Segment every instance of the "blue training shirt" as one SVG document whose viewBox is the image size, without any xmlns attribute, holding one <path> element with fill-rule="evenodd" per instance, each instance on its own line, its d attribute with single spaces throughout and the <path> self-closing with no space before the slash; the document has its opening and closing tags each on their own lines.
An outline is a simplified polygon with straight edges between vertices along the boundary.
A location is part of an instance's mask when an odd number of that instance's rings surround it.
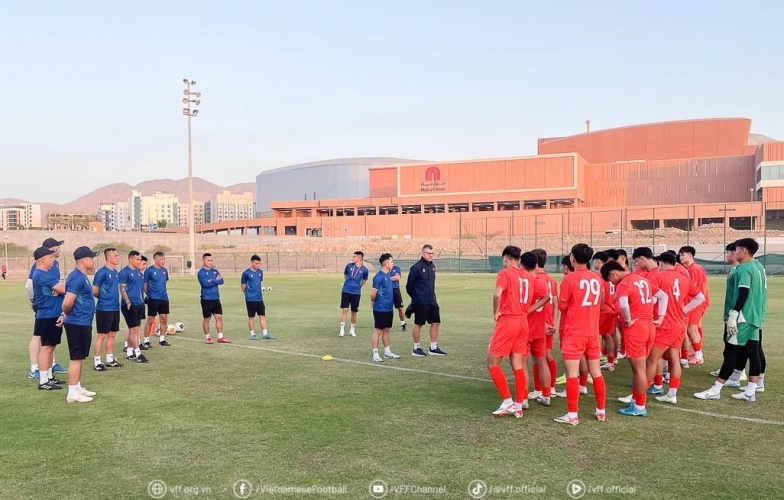
<svg viewBox="0 0 784 500">
<path fill-rule="evenodd" d="M 56 269 L 59 278 L 60 271 L 59 268 L 59 263 L 55 258 L 53 261 L 53 265 L 52 269 Z M 29 279 L 33 279 L 33 275 L 35 270 L 36 270 L 36 265 L 37 264 L 33 263 L 28 277 Z"/>
<path fill-rule="evenodd" d="M 342 291 L 351 294 L 361 294 L 361 288 L 363 281 L 367 281 L 369 276 L 369 270 L 363 265 L 356 267 L 354 263 L 350 263 L 345 266 L 344 273 L 345 280 Z"/>
<path fill-rule="evenodd" d="M 99 295 L 96 306 L 96 310 L 114 312 L 120 310 L 119 279 L 119 272 L 115 269 L 104 266 L 96 272 L 93 281 L 93 285 L 99 288 Z"/>
<path fill-rule="evenodd" d="M 169 278 L 167 268 L 152 266 L 147 268 L 144 274 L 144 281 L 147 285 L 147 295 L 149 299 L 169 301 L 166 284 Z"/>
<path fill-rule="evenodd" d="M 245 284 L 245 300 L 248 302 L 254 302 L 263 301 L 263 295 L 261 289 L 261 285 L 263 281 L 263 271 L 260 269 L 254 271 L 251 267 L 244 271 L 241 277 L 241 284 Z"/>
<path fill-rule="evenodd" d="M 219 286 L 224 284 L 224 280 L 216 268 L 209 268 L 202 267 L 197 274 L 201 289 L 200 297 L 204 300 L 220 300 Z"/>
<path fill-rule="evenodd" d="M 119 283 L 125 285 L 126 289 L 126 293 L 132 305 L 141 306 L 144 304 L 143 299 L 143 295 L 144 275 L 141 270 L 134 269 L 130 266 L 127 266 L 119 272 Z"/>
<path fill-rule="evenodd" d="M 66 324 L 81 326 L 92 326 L 95 310 L 95 303 L 91 284 L 87 275 L 82 272 L 78 269 L 74 269 L 68 276 L 65 283 L 65 287 L 66 293 L 74 293 L 76 296 L 72 309 L 65 319 Z"/>
<path fill-rule="evenodd" d="M 391 270 L 390 275 L 391 276 L 398 276 L 402 278 L 402 271 L 400 267 L 396 265 L 394 265 Z M 393 288 L 395 289 L 399 289 L 400 285 L 400 281 L 399 280 L 397 281 L 392 281 Z"/>
<path fill-rule="evenodd" d="M 393 281 L 390 279 L 392 275 L 391 273 L 386 273 L 381 270 L 374 276 L 373 280 L 372 287 L 377 290 L 375 301 L 373 303 L 373 310 L 380 312 L 389 312 L 393 311 Z"/>
<path fill-rule="evenodd" d="M 37 308 L 36 319 L 47 319 L 56 318 L 60 316 L 62 312 L 62 305 L 64 298 L 62 295 L 54 295 L 53 289 L 60 281 L 60 275 L 59 270 L 52 267 L 48 272 L 35 268 L 32 274 L 34 297 L 34 304 Z"/>
</svg>

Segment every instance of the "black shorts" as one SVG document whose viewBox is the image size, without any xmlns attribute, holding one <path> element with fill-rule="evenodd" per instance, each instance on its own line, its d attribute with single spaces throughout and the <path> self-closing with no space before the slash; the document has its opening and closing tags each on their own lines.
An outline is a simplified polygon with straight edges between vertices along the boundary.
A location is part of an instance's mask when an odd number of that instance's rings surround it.
<svg viewBox="0 0 784 500">
<path fill-rule="evenodd" d="M 377 329 L 382 330 L 391 328 L 393 323 L 393 311 L 377 311 L 373 310 L 374 322 L 374 328 Z"/>
<path fill-rule="evenodd" d="M 346 292 L 342 292 L 341 296 L 341 300 L 340 309 L 346 309 L 350 307 L 352 312 L 358 312 L 361 296 L 361 294 L 351 294 Z"/>
<path fill-rule="evenodd" d="M 400 309 L 404 307 L 404 305 L 401 292 L 399 288 L 393 288 L 393 300 L 394 308 L 396 309 Z"/>
<path fill-rule="evenodd" d="M 263 301 L 246 301 L 246 305 L 248 316 L 249 318 L 253 318 L 257 315 L 261 317 L 265 317 L 265 305 Z"/>
<path fill-rule="evenodd" d="M 67 336 L 70 358 L 70 360 L 83 360 L 89 357 L 92 337 L 92 326 L 85 326 L 69 324 L 65 324 L 66 338 Z"/>
<path fill-rule="evenodd" d="M 62 326 L 55 326 L 59 318 L 42 318 L 35 320 L 34 335 L 41 337 L 41 345 L 46 346 L 56 346 L 61 343 L 62 333 Z"/>
<path fill-rule="evenodd" d="M 160 314 L 169 314 L 169 300 L 161 300 L 149 298 L 148 301 L 148 316 L 154 317 Z"/>
<path fill-rule="evenodd" d="M 106 334 L 112 332 L 118 332 L 120 327 L 120 315 L 119 311 L 96 311 L 95 315 L 96 321 L 96 329 L 98 334 Z"/>
<path fill-rule="evenodd" d="M 122 314 L 129 329 L 132 328 L 136 328 L 140 326 L 142 320 L 146 318 L 144 305 L 131 305 L 131 309 L 128 309 L 126 305 L 123 304 L 121 308 Z"/>
<path fill-rule="evenodd" d="M 222 315 L 222 306 L 220 300 L 209 300 L 201 299 L 200 301 L 201 305 L 203 318 L 209 318 L 215 315 Z"/>
<path fill-rule="evenodd" d="M 421 326 L 426 323 L 437 324 L 441 323 L 440 316 L 440 309 L 437 303 L 428 305 L 420 304 L 413 305 L 415 319 L 414 324 Z"/>
</svg>

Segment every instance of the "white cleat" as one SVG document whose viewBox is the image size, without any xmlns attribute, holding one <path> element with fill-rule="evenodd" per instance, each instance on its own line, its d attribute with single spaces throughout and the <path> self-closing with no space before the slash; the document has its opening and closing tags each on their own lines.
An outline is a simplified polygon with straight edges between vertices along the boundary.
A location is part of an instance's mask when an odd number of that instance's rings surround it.
<svg viewBox="0 0 784 500">
<path fill-rule="evenodd" d="M 725 382 L 724 387 L 733 388 L 740 388 L 740 381 L 735 381 L 731 379 Z"/>
<path fill-rule="evenodd" d="M 90 391 L 83 387 L 82 387 L 80 392 L 83 396 L 92 397 L 96 396 L 96 392 Z"/>
<path fill-rule="evenodd" d="M 82 394 L 78 394 L 77 396 L 73 397 L 68 396 L 66 400 L 69 403 L 77 402 L 80 403 L 84 403 L 93 401 L 93 398 Z"/>
<path fill-rule="evenodd" d="M 529 399 L 537 399 L 537 398 L 542 396 L 542 392 L 540 391 L 533 391 L 529 393 Z"/>
<path fill-rule="evenodd" d="M 701 392 L 694 393 L 694 397 L 698 399 L 705 400 L 719 400 L 722 394 L 713 392 L 709 389 Z"/>
<path fill-rule="evenodd" d="M 563 391 L 552 391 L 551 394 L 552 397 L 565 398 L 567 398 L 567 395 L 565 390 Z"/>
<path fill-rule="evenodd" d="M 665 395 L 660 396 L 656 396 L 655 399 L 660 402 L 668 403 L 673 404 L 677 404 L 677 396 L 673 396 L 671 397 L 665 394 Z"/>
<path fill-rule="evenodd" d="M 630 394 L 630 395 L 622 397 L 619 397 L 618 400 L 619 402 L 627 404 L 631 404 L 631 403 L 633 399 L 633 395 Z"/>
<path fill-rule="evenodd" d="M 680 362 L 681 368 L 686 369 L 688 369 L 690 365 L 689 364 L 688 360 L 680 359 Z"/>
<path fill-rule="evenodd" d="M 766 392 L 765 391 L 765 387 L 763 386 L 765 385 L 761 386 L 758 385 L 755 392 L 760 393 Z M 746 392 L 748 386 L 737 386 L 740 391 Z M 725 387 L 729 385 L 725 384 Z"/>
<path fill-rule="evenodd" d="M 344 337 L 345 335 L 345 331 L 341 329 L 339 333 L 339 337 Z"/>
<path fill-rule="evenodd" d="M 732 394 L 731 398 L 738 400 L 749 402 L 753 403 L 756 402 L 756 396 L 757 395 L 753 394 L 749 396 L 744 392 L 740 392 L 736 394 Z"/>
<path fill-rule="evenodd" d="M 383 362 L 383 360 L 378 354 L 374 354 L 372 360 L 379 363 Z"/>
<path fill-rule="evenodd" d="M 563 415 L 552 419 L 557 423 L 566 424 L 570 425 L 575 426 L 579 424 L 579 418 L 570 418 L 567 413 Z"/>
<path fill-rule="evenodd" d="M 588 390 L 587 387 L 583 386 L 579 387 L 579 395 L 586 395 L 588 394 Z"/>
<path fill-rule="evenodd" d="M 349 335 L 352 337 L 356 337 L 356 333 L 354 329 L 352 329 L 349 331 Z"/>
<path fill-rule="evenodd" d="M 502 402 L 498 409 L 492 412 L 493 416 L 500 417 L 507 415 L 513 415 L 517 408 L 514 402 L 508 403 L 510 404 L 505 404 Z"/>
<path fill-rule="evenodd" d="M 402 356 L 400 356 L 391 352 L 387 353 L 385 353 L 384 356 L 385 359 L 398 359 Z"/>
</svg>

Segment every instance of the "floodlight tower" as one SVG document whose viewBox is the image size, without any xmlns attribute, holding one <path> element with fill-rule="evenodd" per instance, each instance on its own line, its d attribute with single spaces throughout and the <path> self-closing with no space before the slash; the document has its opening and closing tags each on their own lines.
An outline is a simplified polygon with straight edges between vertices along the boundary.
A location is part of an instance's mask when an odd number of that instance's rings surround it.
<svg viewBox="0 0 784 500">
<path fill-rule="evenodd" d="M 198 114 L 199 110 L 195 108 L 200 105 L 201 92 L 191 92 L 191 88 L 197 82 L 186 78 L 182 80 L 186 87 L 183 93 L 186 96 L 181 100 L 187 107 L 183 107 L 183 114 L 187 116 L 188 167 L 189 199 L 189 214 L 188 218 L 189 234 L 189 258 L 191 265 L 189 272 L 191 276 L 195 276 L 196 272 L 195 253 L 195 210 L 193 194 L 193 171 L 192 148 L 192 138 L 191 117 L 195 118 Z"/>
</svg>

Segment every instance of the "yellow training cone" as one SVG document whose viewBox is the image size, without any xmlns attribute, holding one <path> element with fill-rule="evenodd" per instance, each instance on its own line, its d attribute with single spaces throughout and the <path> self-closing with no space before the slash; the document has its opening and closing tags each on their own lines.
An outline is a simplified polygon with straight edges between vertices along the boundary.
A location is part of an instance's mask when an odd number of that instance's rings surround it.
<svg viewBox="0 0 784 500">
<path fill-rule="evenodd" d="M 328 354 L 324 356 L 323 355 L 322 360 L 326 361 L 330 361 L 334 359 L 331 355 Z"/>
</svg>

